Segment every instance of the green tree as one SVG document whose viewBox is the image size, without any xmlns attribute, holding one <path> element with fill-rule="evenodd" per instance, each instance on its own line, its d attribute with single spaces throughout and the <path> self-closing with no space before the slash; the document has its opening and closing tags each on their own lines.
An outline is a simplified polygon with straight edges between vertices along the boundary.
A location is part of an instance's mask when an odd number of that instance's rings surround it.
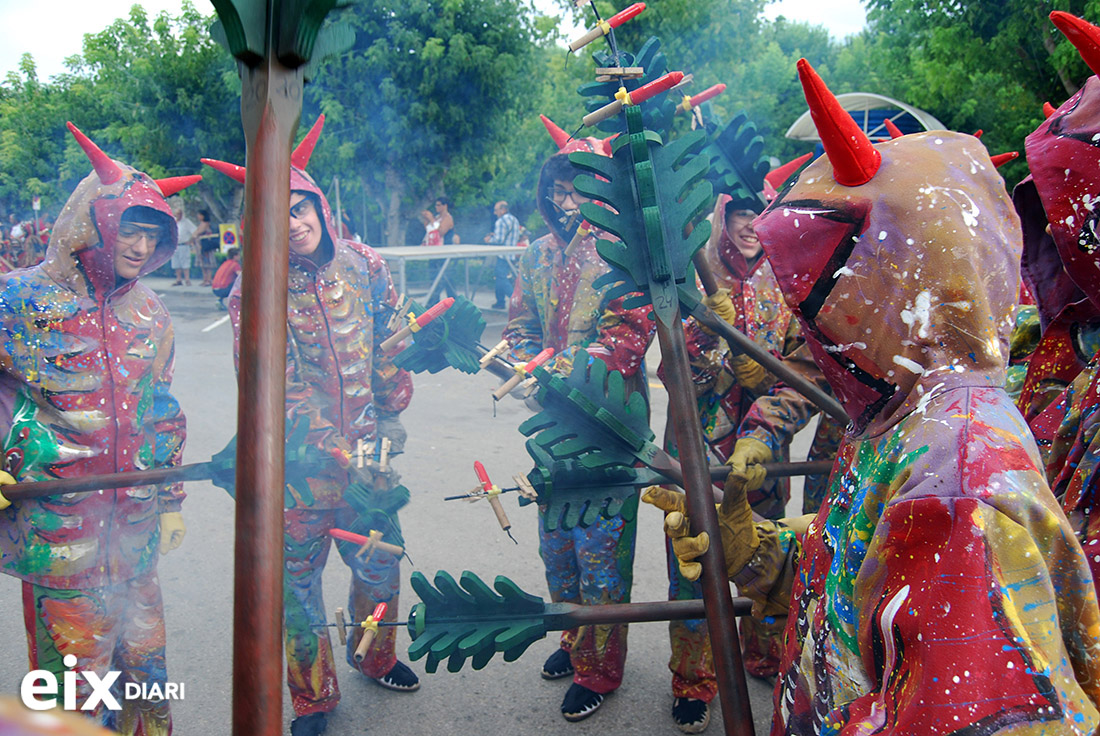
<svg viewBox="0 0 1100 736">
<path fill-rule="evenodd" d="M 492 181 L 501 163 L 495 152 L 505 144 L 517 121 L 532 111 L 537 33 L 531 8 L 524 0 L 406 0 L 351 4 L 340 13 L 357 33 L 352 51 L 325 63 L 317 75 L 317 83 L 307 88 L 307 108 L 325 112 L 333 143 L 318 149 L 318 162 L 341 175 L 341 181 L 364 189 L 384 213 L 386 244 L 403 244 L 409 217 L 437 195 L 465 193 Z"/>
</svg>

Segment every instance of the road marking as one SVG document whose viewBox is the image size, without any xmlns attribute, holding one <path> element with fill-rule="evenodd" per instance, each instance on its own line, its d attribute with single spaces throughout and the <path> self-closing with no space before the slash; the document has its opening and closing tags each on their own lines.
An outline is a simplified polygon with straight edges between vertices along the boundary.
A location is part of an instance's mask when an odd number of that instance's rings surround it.
<svg viewBox="0 0 1100 736">
<path fill-rule="evenodd" d="M 207 326 L 202 329 L 202 332 L 208 332 L 226 323 L 230 319 L 229 315 L 224 315 L 219 319 Z"/>
</svg>

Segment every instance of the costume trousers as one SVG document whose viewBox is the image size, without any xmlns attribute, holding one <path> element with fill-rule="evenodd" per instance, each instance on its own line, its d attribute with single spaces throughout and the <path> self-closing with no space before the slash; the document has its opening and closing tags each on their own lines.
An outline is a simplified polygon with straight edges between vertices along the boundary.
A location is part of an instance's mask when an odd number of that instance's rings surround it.
<svg viewBox="0 0 1100 736">
<path fill-rule="evenodd" d="M 588 605 L 629 602 L 633 573 L 632 569 L 637 526 L 636 517 L 638 498 L 634 497 L 624 504 L 621 514 L 611 518 L 600 517 L 597 522 L 586 528 L 546 530 L 544 514 L 539 515 L 540 549 L 551 599 L 555 602 L 568 602 Z M 574 682 L 598 693 L 612 692 L 621 685 L 627 651 L 627 624 L 585 626 L 565 631 L 561 634 L 561 647 L 568 651 L 575 671 Z"/>
<path fill-rule="evenodd" d="M 138 578 L 107 587 L 85 590 L 60 590 L 23 582 L 23 603 L 30 667 L 49 671 L 57 677 L 59 705 L 65 703 L 64 682 L 64 656 L 73 655 L 77 658 L 73 671 L 94 672 L 102 681 L 112 672 L 120 672 L 110 691 L 122 709 L 113 711 L 101 700 L 93 711 L 82 711 L 102 726 L 125 736 L 169 736 L 173 731 L 168 700 L 125 699 L 124 695 L 127 682 L 143 685 L 146 692 L 155 684 L 162 693 L 166 682 L 165 631 L 161 593 L 155 569 Z M 76 679 L 75 707 L 80 708 L 94 692 L 85 676 Z"/>
<path fill-rule="evenodd" d="M 328 628 L 318 628 L 329 620 L 322 595 L 322 575 L 333 540 L 328 533 L 331 528 L 349 529 L 356 518 L 355 512 L 347 507 L 336 509 L 294 509 L 285 511 L 284 560 L 285 645 L 288 682 L 295 714 L 299 716 L 315 712 L 328 712 L 334 710 L 340 697 Z M 340 541 L 338 551 L 352 573 L 348 604 L 348 620 L 358 622 L 369 616 L 377 602 L 387 602 L 386 621 L 397 621 L 400 580 L 400 559 L 381 551 L 376 552 L 366 564 L 356 555 L 358 546 Z M 396 662 L 395 645 L 397 627 L 382 627 L 363 662 L 356 664 L 352 656 L 361 636 L 361 629 L 349 629 L 346 656 L 349 665 L 368 677 L 377 678 L 387 674 Z"/>
</svg>

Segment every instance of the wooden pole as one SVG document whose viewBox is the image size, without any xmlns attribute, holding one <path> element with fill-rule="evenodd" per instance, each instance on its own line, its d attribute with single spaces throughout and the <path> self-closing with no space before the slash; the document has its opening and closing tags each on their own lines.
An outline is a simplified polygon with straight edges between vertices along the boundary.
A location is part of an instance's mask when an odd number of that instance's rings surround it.
<svg viewBox="0 0 1100 736">
<path fill-rule="evenodd" d="M 242 92 L 241 113 L 247 144 L 247 174 L 245 192 L 241 344 L 239 371 L 238 436 L 236 484 L 233 675 L 233 736 L 280 736 L 282 729 L 283 503 L 284 483 L 285 368 L 291 148 L 301 112 L 302 71 L 285 68 L 271 53 L 255 66 L 241 65 Z"/>
</svg>

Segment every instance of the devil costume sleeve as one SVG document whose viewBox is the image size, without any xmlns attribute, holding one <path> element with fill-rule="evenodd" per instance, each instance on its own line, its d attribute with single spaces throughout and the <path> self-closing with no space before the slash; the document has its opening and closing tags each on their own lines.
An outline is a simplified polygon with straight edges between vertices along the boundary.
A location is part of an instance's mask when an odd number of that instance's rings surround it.
<svg viewBox="0 0 1100 736">
<path fill-rule="evenodd" d="M 935 130 L 872 145 L 804 60 L 798 67 L 826 152 L 755 223 L 787 301 L 801 321 L 807 345 L 853 422 L 831 475 L 829 497 L 805 533 L 793 585 L 783 661 L 776 688 L 772 734 L 1091 734 L 1100 723 L 1100 612 L 1083 552 L 1043 476 L 1037 447 L 1003 388 L 1013 310 L 1019 286 L 1020 224 L 988 154 L 974 137 Z M 770 564 L 770 580 L 780 585 L 796 547 L 778 534 L 764 536 L 756 555 Z M 753 579 L 752 561 L 738 582 L 759 599 L 769 589 Z"/>
</svg>

